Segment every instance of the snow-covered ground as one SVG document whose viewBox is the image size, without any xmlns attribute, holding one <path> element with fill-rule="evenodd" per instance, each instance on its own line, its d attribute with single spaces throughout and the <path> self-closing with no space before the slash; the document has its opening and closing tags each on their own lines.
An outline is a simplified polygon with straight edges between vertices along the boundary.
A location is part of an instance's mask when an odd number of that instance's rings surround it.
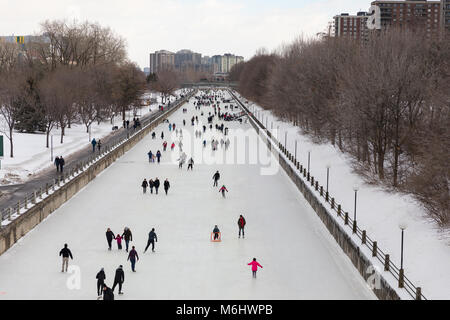
<svg viewBox="0 0 450 320">
<path fill-rule="evenodd" d="M 51 158 L 51 149 L 46 147 L 46 133 L 40 133 L 30 134 L 26 133 L 14 132 L 13 136 L 14 158 L 10 158 L 10 141 L 4 135 L 4 157 L 1 161 L 0 178 L 0 185 L 5 185 L 22 183 L 32 176 L 53 165 Z M 66 128 L 63 143 L 60 143 L 60 129 L 55 128 L 50 132 L 53 137 L 53 158 L 57 156 L 62 156 L 65 158 L 71 154 L 78 151 L 83 148 L 90 145 L 89 135 L 84 124 L 72 124 L 71 128 Z M 91 126 L 91 138 L 100 139 L 108 135 L 112 132 L 112 126 L 116 124 L 120 129 L 122 125 L 121 115 L 117 115 L 112 125 L 108 120 L 100 123 L 94 122 Z M 150 106 L 145 106 L 137 110 L 137 116 L 143 116 L 158 109 L 158 104 L 154 104 Z M 133 111 L 127 111 L 127 119 L 133 119 Z M 158 103 L 161 103 L 161 97 L 156 94 L 152 94 L 153 97 L 158 99 Z M 170 97 L 173 102 L 176 97 Z M 182 90 L 177 90 L 178 95 Z M 147 94 L 149 99 L 151 94 Z M 5 121 L 1 117 L 0 121 Z"/>
<path fill-rule="evenodd" d="M 253 112 L 257 111 L 258 118 L 268 129 L 273 130 L 273 136 L 278 135 L 278 140 L 284 145 L 285 137 L 287 131 L 287 149 L 295 155 L 295 141 L 297 141 L 297 159 L 303 166 L 307 166 L 308 160 L 308 151 L 310 151 L 310 173 L 325 189 L 327 176 L 327 165 L 330 165 L 329 176 L 329 193 L 342 207 L 346 211 L 353 217 L 354 207 L 354 187 L 358 185 L 357 198 L 357 220 L 359 228 L 367 230 L 368 237 L 378 242 L 378 246 L 386 253 L 390 254 L 390 258 L 396 265 L 400 267 L 401 243 L 401 231 L 399 227 L 399 223 L 406 223 L 407 227 L 404 237 L 404 264 L 405 274 L 416 286 L 420 286 L 424 295 L 429 299 L 450 299 L 450 275 L 448 271 L 450 267 L 450 232 L 441 229 L 430 219 L 426 215 L 424 208 L 412 196 L 388 191 L 379 186 L 366 184 L 360 176 L 352 170 L 352 160 L 348 155 L 344 154 L 330 144 L 315 144 L 306 136 L 299 132 L 299 128 L 277 118 L 269 111 L 250 101 L 246 106 Z M 249 101 L 242 97 L 241 102 Z"/>
<path fill-rule="evenodd" d="M 179 139 L 162 123 L 156 130 L 156 138 L 146 137 L 70 200 L 52 214 L 0 257 L 0 299 L 96 299 L 96 275 L 100 268 L 105 267 L 107 285 L 111 286 L 116 268 L 122 263 L 125 271 L 124 295 L 118 296 L 116 291 L 116 299 L 375 299 L 374 295 L 295 186 L 281 169 L 269 174 L 261 174 L 264 165 L 247 161 L 237 164 L 225 159 L 224 154 L 242 151 L 233 137 L 229 150 L 224 152 L 219 143 L 219 150 L 212 153 L 209 141 L 214 135 L 218 140 L 223 136 L 213 127 L 204 138 L 195 139 L 193 131 L 202 129 L 190 124 L 190 118 L 196 114 L 203 123 L 211 107 L 203 107 L 204 117 L 193 106 L 191 98 L 186 115 L 180 109 L 168 119 L 183 130 L 183 150 L 190 156 L 192 151 L 195 162 L 193 172 L 178 168 L 176 161 L 180 150 L 169 151 L 171 142 Z M 135 274 L 131 270 L 125 250 L 119 251 L 115 243 L 111 252 L 107 250 L 105 231 L 109 226 L 116 234 L 128 226 L 134 235 L 131 245 L 135 245 L 139 255 Z M 163 182 L 167 177 L 172 185 L 168 194 L 143 194 L 141 186 L 142 178 L 156 178 Z M 245 122 L 226 122 L 231 138 L 234 131 L 247 136 L 249 141 L 259 141 L 254 130 Z M 75 258 L 69 262 L 72 273 L 61 273 L 61 259 L 57 253 L 67 242 Z M 155 253 L 143 252 L 150 229 L 155 227 L 158 237 Z M 225 184 L 229 191 L 224 200 L 213 185 L 212 176 L 217 169 L 221 175 L 220 184 Z M 160 149 L 163 154 L 161 164 L 148 162 L 147 151 Z M 238 239 L 237 219 L 241 213 L 246 219 L 245 239 Z M 252 278 L 249 263 L 254 256 L 264 267 L 258 271 L 257 279 Z M 222 241 L 217 243 L 210 242 L 210 234 L 217 223 L 222 233 Z M 160 133 L 163 129 L 169 145 L 168 151 L 162 151 Z M 208 146 L 203 150 L 202 139 L 208 139 Z M 260 143 L 260 149 L 267 154 L 267 149 Z M 182 126 L 182 119 L 186 119 L 186 127 Z"/>
</svg>

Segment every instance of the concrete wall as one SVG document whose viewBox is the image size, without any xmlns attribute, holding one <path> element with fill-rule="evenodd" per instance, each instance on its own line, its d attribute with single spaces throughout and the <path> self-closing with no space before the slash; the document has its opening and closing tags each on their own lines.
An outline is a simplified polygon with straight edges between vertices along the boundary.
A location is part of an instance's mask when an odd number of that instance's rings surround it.
<svg viewBox="0 0 450 320">
<path fill-rule="evenodd" d="M 73 196 L 91 181 L 100 173 L 107 168 L 148 134 L 166 118 L 180 108 L 185 103 L 182 103 L 166 112 L 163 116 L 156 119 L 148 126 L 130 138 L 115 149 L 111 151 L 71 180 L 64 184 L 58 189 L 30 208 L 8 224 L 0 229 L 0 254 L 2 254 L 18 241 L 22 237 Z M 184 99 L 186 101 L 196 93 L 194 91 L 193 94 Z"/>
<path fill-rule="evenodd" d="M 359 247 L 349 236 L 338 222 L 332 217 L 330 212 L 325 208 L 321 202 L 305 184 L 304 180 L 298 174 L 280 153 L 278 149 L 272 147 L 272 142 L 264 135 L 260 134 L 259 136 L 275 156 L 278 160 L 280 165 L 297 187 L 322 221 L 328 230 L 347 256 L 348 256 L 363 278 L 366 280 L 373 274 L 367 270 L 375 270 L 371 261 L 364 255 L 360 251 Z M 379 278 L 378 288 L 371 289 L 379 299 L 386 300 L 401 300 L 396 292 L 383 277 L 382 274 L 378 274 Z M 264 126 L 260 121 L 249 116 L 249 122 L 258 133 Z M 248 115 L 249 110 L 242 104 L 241 105 Z M 271 135 L 269 131 L 265 130 L 266 134 L 270 137 Z M 238 102 L 240 100 L 235 97 Z"/>
</svg>

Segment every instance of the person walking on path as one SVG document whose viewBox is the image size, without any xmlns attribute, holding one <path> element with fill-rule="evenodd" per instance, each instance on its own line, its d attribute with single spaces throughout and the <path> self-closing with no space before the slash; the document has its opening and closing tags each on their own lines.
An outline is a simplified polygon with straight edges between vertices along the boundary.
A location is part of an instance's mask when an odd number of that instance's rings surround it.
<svg viewBox="0 0 450 320">
<path fill-rule="evenodd" d="M 157 241 L 157 236 L 153 227 L 151 231 L 150 231 L 147 245 L 144 251 L 144 253 L 145 253 L 150 245 L 151 243 L 152 247 L 152 252 L 154 252 L 155 241 L 156 243 Z"/>
<path fill-rule="evenodd" d="M 131 267 L 133 272 L 135 272 L 135 264 L 139 259 L 137 252 L 135 249 L 135 246 L 132 246 L 132 250 L 130 250 L 127 261 L 129 260 L 131 263 Z"/>
<path fill-rule="evenodd" d="M 170 184 L 167 178 L 164 182 L 164 187 L 165 193 L 167 196 L 168 192 L 169 188 L 170 188 Z"/>
<path fill-rule="evenodd" d="M 60 272 L 64 272 L 64 266 L 65 268 L 65 272 L 67 272 L 68 266 L 69 256 L 73 261 L 73 257 L 71 252 L 67 244 L 64 244 L 64 248 L 60 250 L 59 255 L 60 256 L 62 256 L 62 271 Z"/>
<path fill-rule="evenodd" d="M 103 290 L 103 286 L 105 285 L 104 281 L 106 278 L 105 271 L 104 273 L 104 268 L 100 268 L 102 269 L 97 273 L 96 277 L 97 281 L 97 294 L 100 298 L 101 297 Z"/>
<path fill-rule="evenodd" d="M 121 235 L 120 234 L 116 234 L 118 235 L 115 237 L 116 242 L 117 240 L 118 250 L 120 250 L 122 249 L 122 239 L 123 239 Z"/>
<path fill-rule="evenodd" d="M 156 154 L 158 164 L 159 162 L 160 164 L 161 153 L 159 149 Z"/>
<path fill-rule="evenodd" d="M 141 185 L 143 189 L 143 192 L 145 195 L 146 191 L 147 186 L 148 188 L 148 183 L 146 179 L 144 177 L 144 179 Z"/>
<path fill-rule="evenodd" d="M 220 175 L 219 171 L 216 171 L 216 172 L 213 176 L 214 183 L 213 186 L 218 186 L 218 180 L 220 179 Z"/>
<path fill-rule="evenodd" d="M 97 143 L 97 147 L 100 154 L 101 148 L 101 140 L 99 139 Z"/>
<path fill-rule="evenodd" d="M 60 166 L 60 160 L 58 156 L 57 156 L 54 161 L 55 167 L 56 165 L 57 172 L 59 172 Z"/>
<path fill-rule="evenodd" d="M 63 168 L 65 164 L 65 161 L 63 157 L 61 155 L 59 158 L 59 166 L 60 168 L 59 170 L 62 174 L 63 172 Z"/>
<path fill-rule="evenodd" d="M 253 278 L 256 278 L 256 274 L 258 267 L 263 268 L 256 260 L 256 258 L 253 258 L 253 261 L 247 264 L 252 266 L 252 274 Z"/>
<path fill-rule="evenodd" d="M 106 283 L 103 287 L 103 300 L 114 300 L 114 294 L 112 290 L 110 289 L 112 288 L 107 287 Z"/>
<path fill-rule="evenodd" d="M 92 146 L 93 153 L 95 153 L 95 147 L 97 143 L 94 137 L 91 142 Z"/>
<path fill-rule="evenodd" d="M 193 158 L 191 157 L 188 162 L 188 165 L 187 170 L 191 169 L 192 170 L 193 170 L 193 166 L 194 162 Z"/>
<path fill-rule="evenodd" d="M 106 232 L 106 236 L 108 244 L 108 250 L 111 250 L 112 246 L 112 241 L 115 237 L 114 232 L 113 233 L 109 227 Z"/>
<path fill-rule="evenodd" d="M 124 282 L 124 275 L 123 266 L 121 265 L 116 269 L 114 281 L 112 289 L 113 293 L 117 284 L 118 286 L 119 284 L 119 294 L 123 294 L 122 289 L 122 285 Z"/>
<path fill-rule="evenodd" d="M 227 188 L 226 188 L 224 184 L 219 190 L 219 192 L 221 192 L 224 199 L 225 197 L 225 191 L 228 192 Z"/>
<path fill-rule="evenodd" d="M 126 248 L 126 252 L 128 252 L 129 244 L 130 241 L 132 241 L 132 235 L 131 230 L 127 227 L 126 226 L 122 235 L 123 239 L 125 240 Z"/>
<path fill-rule="evenodd" d="M 160 182 L 158 178 L 156 178 L 154 182 L 155 192 L 157 195 L 158 193 L 158 189 L 160 185 Z"/>
<path fill-rule="evenodd" d="M 242 234 L 243 238 L 245 237 L 244 232 L 244 227 L 246 223 L 246 222 L 245 218 L 241 215 L 240 216 L 237 223 L 238 223 L 239 231 L 239 239 L 241 235 L 241 231 L 242 229 Z"/>
</svg>

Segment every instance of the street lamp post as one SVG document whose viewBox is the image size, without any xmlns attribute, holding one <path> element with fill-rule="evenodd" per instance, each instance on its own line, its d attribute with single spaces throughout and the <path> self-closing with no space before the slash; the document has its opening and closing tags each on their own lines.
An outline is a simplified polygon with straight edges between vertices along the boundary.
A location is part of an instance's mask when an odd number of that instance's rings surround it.
<svg viewBox="0 0 450 320">
<path fill-rule="evenodd" d="M 357 229 L 356 212 L 357 196 L 358 187 L 356 186 L 352 189 L 355 191 L 355 195 L 354 210 L 353 228 L 353 233 L 356 233 Z"/>
<path fill-rule="evenodd" d="M 287 131 L 285 131 L 285 150 L 287 147 Z"/>
<path fill-rule="evenodd" d="M 308 152 L 308 166 L 307 177 L 307 181 L 311 180 L 310 179 L 310 155 L 311 151 L 309 149 Z"/>
<path fill-rule="evenodd" d="M 51 135 L 51 160 L 53 163 L 53 135 Z"/>
<path fill-rule="evenodd" d="M 403 288 L 404 286 L 404 276 L 403 261 L 404 243 L 404 230 L 405 230 L 407 226 L 406 223 L 403 222 L 399 224 L 399 228 L 401 229 L 401 264 L 399 272 L 399 288 Z"/>
<path fill-rule="evenodd" d="M 329 193 L 329 172 L 330 166 L 328 163 L 327 168 L 327 176 L 326 191 L 326 201 L 328 201 Z"/>
<path fill-rule="evenodd" d="M 297 140 L 295 140 L 295 162 L 297 166 Z"/>
</svg>

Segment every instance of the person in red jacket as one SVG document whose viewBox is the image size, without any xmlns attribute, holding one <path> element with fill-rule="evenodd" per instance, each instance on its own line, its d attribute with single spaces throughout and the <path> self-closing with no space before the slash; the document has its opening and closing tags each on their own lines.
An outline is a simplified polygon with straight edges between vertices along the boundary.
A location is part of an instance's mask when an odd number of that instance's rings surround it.
<svg viewBox="0 0 450 320">
<path fill-rule="evenodd" d="M 253 258 L 253 261 L 247 264 L 252 266 L 252 274 L 254 278 L 256 278 L 256 274 L 258 266 L 261 268 L 263 268 L 256 260 L 256 258 Z"/>
<path fill-rule="evenodd" d="M 242 229 L 242 234 L 243 238 L 245 237 L 244 232 L 244 227 L 246 223 L 245 219 L 241 214 L 238 220 L 239 234 L 239 239 L 241 235 L 241 231 Z"/>
<path fill-rule="evenodd" d="M 119 234 L 115 237 L 116 242 L 117 240 L 118 249 L 121 250 L 122 248 L 122 243 L 121 245 L 123 237 Z"/>
<path fill-rule="evenodd" d="M 219 192 L 222 192 L 222 195 L 225 199 L 225 191 L 228 192 L 227 188 L 226 188 L 224 184 L 219 190 Z"/>
<path fill-rule="evenodd" d="M 173 141 L 171 145 L 171 148 L 172 152 L 175 146 L 175 144 Z"/>
</svg>

